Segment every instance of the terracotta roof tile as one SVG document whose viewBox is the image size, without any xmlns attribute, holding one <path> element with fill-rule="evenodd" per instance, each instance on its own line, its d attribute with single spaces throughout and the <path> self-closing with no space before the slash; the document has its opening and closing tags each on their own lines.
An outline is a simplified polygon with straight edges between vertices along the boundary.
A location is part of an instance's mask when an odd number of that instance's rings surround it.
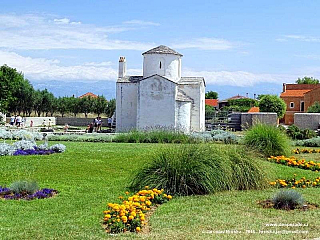
<svg viewBox="0 0 320 240">
<path fill-rule="evenodd" d="M 260 112 L 260 111 L 259 107 L 251 107 L 248 112 L 249 113 L 251 113 Z"/>
<path fill-rule="evenodd" d="M 90 92 L 87 93 L 80 96 L 79 97 L 79 98 L 88 97 L 89 97 L 89 96 L 93 98 L 97 98 L 98 96 Z"/>
<path fill-rule="evenodd" d="M 219 106 L 218 105 L 218 99 L 205 99 L 205 105 L 209 105 L 215 107 Z"/>
<path fill-rule="evenodd" d="M 305 93 L 309 92 L 311 90 L 309 89 L 306 89 L 302 90 L 286 90 L 286 92 L 281 93 L 280 97 L 303 97 Z"/>
</svg>

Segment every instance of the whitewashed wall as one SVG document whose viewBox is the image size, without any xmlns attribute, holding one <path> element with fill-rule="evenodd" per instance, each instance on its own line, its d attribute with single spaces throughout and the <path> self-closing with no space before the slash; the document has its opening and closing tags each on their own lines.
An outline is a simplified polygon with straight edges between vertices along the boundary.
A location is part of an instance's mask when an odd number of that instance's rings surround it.
<svg viewBox="0 0 320 240">
<path fill-rule="evenodd" d="M 175 109 L 176 103 L 175 98 L 176 88 L 176 84 L 163 78 L 158 76 L 153 76 L 155 77 L 148 78 L 139 82 L 138 100 L 137 123 L 137 128 L 140 129 L 152 128 L 160 126 L 167 128 L 171 128 L 175 127 Z"/>
<path fill-rule="evenodd" d="M 191 102 L 176 101 L 176 129 L 180 130 L 184 132 L 188 133 L 190 132 L 191 120 Z"/>
<path fill-rule="evenodd" d="M 117 83 L 116 98 L 116 128 L 117 132 L 122 132 L 131 130 L 136 128 L 137 110 L 137 83 Z"/>
<path fill-rule="evenodd" d="M 156 74 L 163 76 L 171 80 L 176 82 L 180 80 L 181 74 L 181 57 L 177 55 L 167 54 L 145 54 L 144 56 L 143 69 L 143 77 L 145 78 L 153 75 Z M 160 62 L 161 60 L 162 65 L 160 70 Z"/>
</svg>

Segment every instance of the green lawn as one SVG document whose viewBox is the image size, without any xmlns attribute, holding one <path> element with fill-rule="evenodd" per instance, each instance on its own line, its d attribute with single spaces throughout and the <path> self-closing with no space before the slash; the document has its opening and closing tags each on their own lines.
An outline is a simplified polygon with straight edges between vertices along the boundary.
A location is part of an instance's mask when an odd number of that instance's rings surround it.
<svg viewBox="0 0 320 240">
<path fill-rule="evenodd" d="M 107 203 L 117 201 L 119 195 L 123 194 L 134 171 L 152 158 L 153 153 L 166 145 L 159 144 L 88 143 L 66 142 L 67 148 L 67 153 L 45 156 L 13 156 L 0 158 L 0 185 L 9 184 L 13 181 L 21 179 L 29 179 L 38 181 L 40 187 L 54 188 L 61 192 L 55 198 L 30 201 L 0 201 L 1 208 L 0 221 L 0 239 L 104 239 L 109 237 L 114 239 L 131 238 L 166 239 L 245 239 L 292 239 L 295 235 L 297 239 L 319 237 L 320 210 L 304 211 L 292 211 L 288 212 L 271 209 L 263 209 L 257 205 L 257 201 L 265 199 L 272 196 L 276 190 L 272 189 L 257 191 L 243 191 L 223 192 L 211 195 L 174 198 L 171 202 L 161 205 L 150 219 L 150 232 L 137 234 L 124 234 L 117 236 L 108 236 L 101 227 L 102 213 Z M 279 165 L 261 160 L 261 164 L 271 179 L 292 177 L 295 172 L 298 177 L 316 178 L 319 173 Z M 320 204 L 320 188 L 315 189 L 298 189 L 309 202 Z M 310 232 L 306 235 L 292 234 L 271 234 L 259 233 L 259 230 L 278 230 L 305 230 Z M 271 223 L 301 223 L 308 224 L 308 227 L 267 227 Z M 237 230 L 243 232 L 236 234 L 215 234 L 216 230 Z M 246 230 L 255 230 L 257 233 L 246 234 Z"/>
</svg>

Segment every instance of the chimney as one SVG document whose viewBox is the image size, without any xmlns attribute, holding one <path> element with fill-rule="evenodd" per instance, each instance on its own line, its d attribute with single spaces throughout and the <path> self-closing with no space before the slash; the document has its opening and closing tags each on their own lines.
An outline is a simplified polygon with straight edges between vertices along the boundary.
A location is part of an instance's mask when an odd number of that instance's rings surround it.
<svg viewBox="0 0 320 240">
<path fill-rule="evenodd" d="M 256 94 L 254 92 L 254 99 L 256 99 Z"/>
<path fill-rule="evenodd" d="M 126 61 L 125 57 L 120 57 L 119 62 L 119 72 L 118 77 L 121 78 L 126 76 Z"/>
<path fill-rule="evenodd" d="M 283 92 L 286 92 L 286 83 L 283 83 Z"/>
</svg>

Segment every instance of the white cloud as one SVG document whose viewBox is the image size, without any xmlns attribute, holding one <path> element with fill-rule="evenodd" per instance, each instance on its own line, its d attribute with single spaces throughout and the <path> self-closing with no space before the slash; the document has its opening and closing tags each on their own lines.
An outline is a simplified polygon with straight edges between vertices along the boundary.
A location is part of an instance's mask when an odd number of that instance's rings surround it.
<svg viewBox="0 0 320 240">
<path fill-rule="evenodd" d="M 296 54 L 293 56 L 300 58 L 304 58 L 314 60 L 320 60 L 320 55 L 309 54 L 303 55 Z"/>
<path fill-rule="evenodd" d="M 109 34 L 127 31 L 137 29 L 133 26 L 129 27 L 125 25 L 101 27 L 89 24 L 85 24 L 65 18 L 55 18 L 51 16 L 35 15 L 28 15 L 0 14 L 0 47 L 10 49 L 38 50 L 41 49 L 88 49 L 114 50 L 118 49 L 137 50 L 144 51 L 155 46 L 155 43 L 147 43 L 123 40 L 113 39 L 109 37 Z"/>
<path fill-rule="evenodd" d="M 301 35 L 286 35 L 282 38 L 279 38 L 275 40 L 282 42 L 285 42 L 291 39 L 299 41 L 308 42 L 320 42 L 320 37 L 307 36 Z"/>
<path fill-rule="evenodd" d="M 203 50 L 228 50 L 237 46 L 235 44 L 223 39 L 213 38 L 197 38 L 192 40 L 184 42 L 173 44 L 172 47 L 178 49 L 182 49 L 193 48 Z"/>
<path fill-rule="evenodd" d="M 295 79 L 297 79 L 297 75 L 292 74 L 275 74 L 255 73 L 244 71 L 196 71 L 189 69 L 182 69 L 183 76 L 187 76 L 204 77 L 207 85 L 211 85 L 214 84 L 218 85 L 237 86 L 241 87 L 248 86 L 252 86 L 259 83 L 274 83 L 281 84 L 285 82 L 291 82 Z"/>
<path fill-rule="evenodd" d="M 135 20 L 132 20 L 123 22 L 125 24 L 134 25 L 149 26 L 158 26 L 161 24 L 149 21 Z"/>
</svg>

